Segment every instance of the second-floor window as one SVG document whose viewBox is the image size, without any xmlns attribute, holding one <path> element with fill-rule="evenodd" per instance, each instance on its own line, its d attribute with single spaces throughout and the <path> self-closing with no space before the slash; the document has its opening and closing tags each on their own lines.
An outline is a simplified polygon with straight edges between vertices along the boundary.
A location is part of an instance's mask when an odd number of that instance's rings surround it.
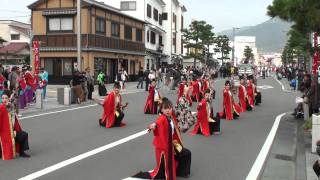
<svg viewBox="0 0 320 180">
<path fill-rule="evenodd" d="M 106 31 L 106 23 L 105 19 L 97 17 L 96 20 L 96 33 L 105 33 Z"/>
<path fill-rule="evenodd" d="M 53 17 L 48 19 L 48 31 L 54 32 L 65 31 L 73 31 L 73 18 L 71 17 Z"/>
<path fill-rule="evenodd" d="M 147 42 L 150 42 L 150 34 L 148 29 L 147 34 Z"/>
<path fill-rule="evenodd" d="M 20 40 L 20 34 L 11 34 L 11 40 Z"/>
<path fill-rule="evenodd" d="M 142 42 L 142 29 L 136 29 L 136 41 Z"/>
<path fill-rule="evenodd" d="M 120 24 L 116 23 L 117 22 L 112 22 L 111 25 L 111 35 L 114 37 L 120 37 Z"/>
<path fill-rule="evenodd" d="M 150 19 L 152 17 L 151 12 L 152 14 L 152 8 L 150 4 L 147 4 L 147 15 Z"/>
<path fill-rule="evenodd" d="M 163 44 L 162 40 L 162 36 L 160 34 L 159 37 L 159 45 L 162 46 Z"/>
<path fill-rule="evenodd" d="M 163 19 L 162 21 L 162 15 L 160 13 L 159 15 L 159 25 L 163 25 L 162 24 Z"/>
<path fill-rule="evenodd" d="M 136 1 L 122 1 L 121 4 L 121 10 L 132 10 L 132 11 L 136 10 Z"/>
<path fill-rule="evenodd" d="M 154 44 L 156 43 L 156 36 L 155 32 L 151 31 L 151 43 Z"/>
<path fill-rule="evenodd" d="M 158 10 L 154 8 L 153 14 L 155 22 L 156 21 L 158 21 Z"/>
<path fill-rule="evenodd" d="M 125 39 L 132 40 L 132 27 L 128 26 L 125 26 Z"/>
</svg>

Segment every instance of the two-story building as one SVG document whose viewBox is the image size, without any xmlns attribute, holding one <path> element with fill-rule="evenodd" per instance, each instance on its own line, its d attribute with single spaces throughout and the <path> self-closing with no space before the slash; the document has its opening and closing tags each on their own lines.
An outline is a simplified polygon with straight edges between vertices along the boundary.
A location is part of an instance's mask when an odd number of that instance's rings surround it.
<svg viewBox="0 0 320 180">
<path fill-rule="evenodd" d="M 18 65 L 24 63 L 29 60 L 30 50 L 29 46 L 30 40 L 30 24 L 28 24 L 16 21 L 10 20 L 0 20 L 0 39 L 2 39 L 0 43 L 0 63 L 6 65 Z"/>
<path fill-rule="evenodd" d="M 175 0 L 138 0 L 134 1 L 134 0 L 129 1 L 125 0 L 104 0 L 104 2 L 116 8 L 119 8 L 122 12 L 135 17 L 146 22 L 145 31 L 146 52 L 145 61 L 145 68 L 150 69 L 158 68 L 161 64 L 165 64 L 175 62 L 174 60 L 182 58 L 183 50 L 182 34 L 181 30 L 183 29 L 183 15 L 186 11 L 186 9 L 179 1 Z"/>
<path fill-rule="evenodd" d="M 81 47 L 82 52 L 81 65 L 80 69 L 83 70 L 89 67 L 95 76 L 101 71 L 105 72 L 108 82 L 114 82 L 119 69 L 123 67 L 128 72 L 130 79 L 134 79 L 140 67 L 144 67 L 145 46 L 144 37 L 145 32 L 144 29 L 145 22 L 134 17 L 124 14 L 118 9 L 94 0 L 82 0 L 81 13 Z M 75 67 L 77 67 L 77 36 L 76 32 L 79 27 L 76 20 L 77 16 L 77 0 L 39 0 L 28 6 L 32 11 L 32 22 L 33 40 L 39 40 L 41 44 L 40 47 L 40 53 L 41 67 L 43 67 L 49 72 L 50 82 L 58 82 L 67 81 L 72 77 Z"/>
</svg>

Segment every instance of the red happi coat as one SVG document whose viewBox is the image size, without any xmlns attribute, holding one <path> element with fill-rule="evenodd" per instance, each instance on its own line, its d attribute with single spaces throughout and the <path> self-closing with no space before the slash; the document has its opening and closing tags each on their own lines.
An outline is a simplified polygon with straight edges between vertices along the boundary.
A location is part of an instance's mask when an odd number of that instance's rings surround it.
<svg viewBox="0 0 320 180">
<path fill-rule="evenodd" d="M 26 80 L 26 84 L 29 86 L 33 87 L 34 85 L 34 79 L 31 73 L 32 72 L 27 71 L 24 76 L 25 80 Z"/>
<path fill-rule="evenodd" d="M 4 104 L 0 104 L 0 139 L 2 154 L 2 159 L 5 160 L 9 160 L 14 158 L 19 151 L 19 145 L 15 143 L 14 131 L 18 132 L 22 131 L 22 129 L 16 116 L 15 115 L 15 120 L 14 125 L 12 124 L 11 117 Z"/>
<path fill-rule="evenodd" d="M 229 90 L 224 89 L 223 96 L 224 96 L 223 101 L 223 106 L 224 112 L 222 112 L 221 111 L 220 116 L 226 116 L 227 121 L 228 120 L 232 120 L 234 119 L 233 114 L 234 112 L 240 116 L 241 108 L 236 102 L 234 102 L 233 96 L 231 91 Z"/>
<path fill-rule="evenodd" d="M 144 113 L 147 113 L 148 111 L 148 109 L 151 114 L 155 114 L 158 112 L 155 112 L 154 104 L 155 88 L 154 86 L 150 85 L 149 88 L 149 92 L 146 102 L 144 109 Z"/>
<path fill-rule="evenodd" d="M 202 92 L 204 96 L 205 92 L 205 91 L 209 89 L 209 83 L 205 78 L 203 81 Z"/>
<path fill-rule="evenodd" d="M 162 157 L 164 157 L 165 163 L 165 170 L 166 180 L 176 180 L 176 169 L 177 165 L 174 156 L 174 145 L 172 145 L 172 149 L 169 149 L 169 143 L 174 143 L 174 142 L 178 143 L 183 147 L 179 129 L 178 129 L 176 117 L 173 115 L 171 118 L 173 122 L 175 128 L 171 130 L 174 131 L 172 139 L 173 142 L 168 142 L 169 136 L 168 138 L 169 131 L 168 133 L 168 129 L 170 125 L 167 120 L 167 117 L 164 115 L 160 115 L 158 119 L 156 121 L 156 129 L 153 131 L 154 135 L 153 144 L 155 147 L 156 166 L 150 173 L 151 178 L 155 178 L 158 173 L 159 172 L 161 163 Z M 173 177 L 169 178 L 169 168 L 168 166 L 169 162 L 169 158 L 173 159 L 172 160 L 172 171 Z M 171 151 L 172 156 L 168 158 L 169 154 L 169 151 Z"/>
<path fill-rule="evenodd" d="M 240 112 L 245 112 L 247 107 L 246 108 L 247 104 L 246 105 L 247 94 L 246 89 L 244 85 L 240 85 L 238 91 L 239 91 L 238 95 L 239 99 L 239 103 L 241 107 L 242 111 Z"/>
<path fill-rule="evenodd" d="M 118 107 L 117 108 L 116 100 L 116 96 L 114 92 L 112 92 L 107 96 L 106 96 L 103 104 L 104 110 L 102 117 L 102 122 L 105 122 L 106 126 L 106 128 L 112 128 L 114 126 L 115 120 L 115 114 Z M 122 101 L 121 95 L 119 95 L 119 104 L 117 105 L 120 105 Z M 121 126 L 124 126 L 123 122 Z"/>
<path fill-rule="evenodd" d="M 197 80 L 193 82 L 192 87 L 193 87 L 192 96 L 196 98 L 197 102 L 200 102 L 200 93 L 199 84 L 198 80 Z"/>
<path fill-rule="evenodd" d="M 196 135 L 198 132 L 199 128 L 204 136 L 210 136 L 209 119 L 207 108 L 207 102 L 205 98 L 203 98 L 199 104 L 197 108 L 198 112 L 197 113 L 197 121 L 195 125 L 194 129 L 191 133 L 192 135 Z"/>
<path fill-rule="evenodd" d="M 254 96 L 255 92 L 255 85 L 251 82 L 249 82 L 247 88 L 247 96 L 249 104 L 252 108 L 254 107 L 255 95 Z"/>
</svg>

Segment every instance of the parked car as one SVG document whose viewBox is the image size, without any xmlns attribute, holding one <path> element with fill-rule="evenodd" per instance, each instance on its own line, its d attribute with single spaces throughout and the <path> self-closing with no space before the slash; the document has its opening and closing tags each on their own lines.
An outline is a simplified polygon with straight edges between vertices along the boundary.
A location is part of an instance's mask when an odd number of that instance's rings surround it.
<svg viewBox="0 0 320 180">
<path fill-rule="evenodd" d="M 249 64 L 242 64 L 238 65 L 238 76 L 244 76 L 246 74 L 248 76 L 254 75 L 254 72 L 253 65 Z"/>
</svg>

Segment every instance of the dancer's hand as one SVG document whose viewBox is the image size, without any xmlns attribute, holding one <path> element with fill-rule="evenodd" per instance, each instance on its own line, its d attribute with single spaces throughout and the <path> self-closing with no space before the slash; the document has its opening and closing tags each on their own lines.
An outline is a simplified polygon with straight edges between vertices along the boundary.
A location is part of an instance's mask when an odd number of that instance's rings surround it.
<svg viewBox="0 0 320 180">
<path fill-rule="evenodd" d="M 148 128 L 148 132 L 153 131 L 151 130 L 155 130 L 156 126 L 156 123 L 153 123 L 149 125 Z"/>
</svg>

